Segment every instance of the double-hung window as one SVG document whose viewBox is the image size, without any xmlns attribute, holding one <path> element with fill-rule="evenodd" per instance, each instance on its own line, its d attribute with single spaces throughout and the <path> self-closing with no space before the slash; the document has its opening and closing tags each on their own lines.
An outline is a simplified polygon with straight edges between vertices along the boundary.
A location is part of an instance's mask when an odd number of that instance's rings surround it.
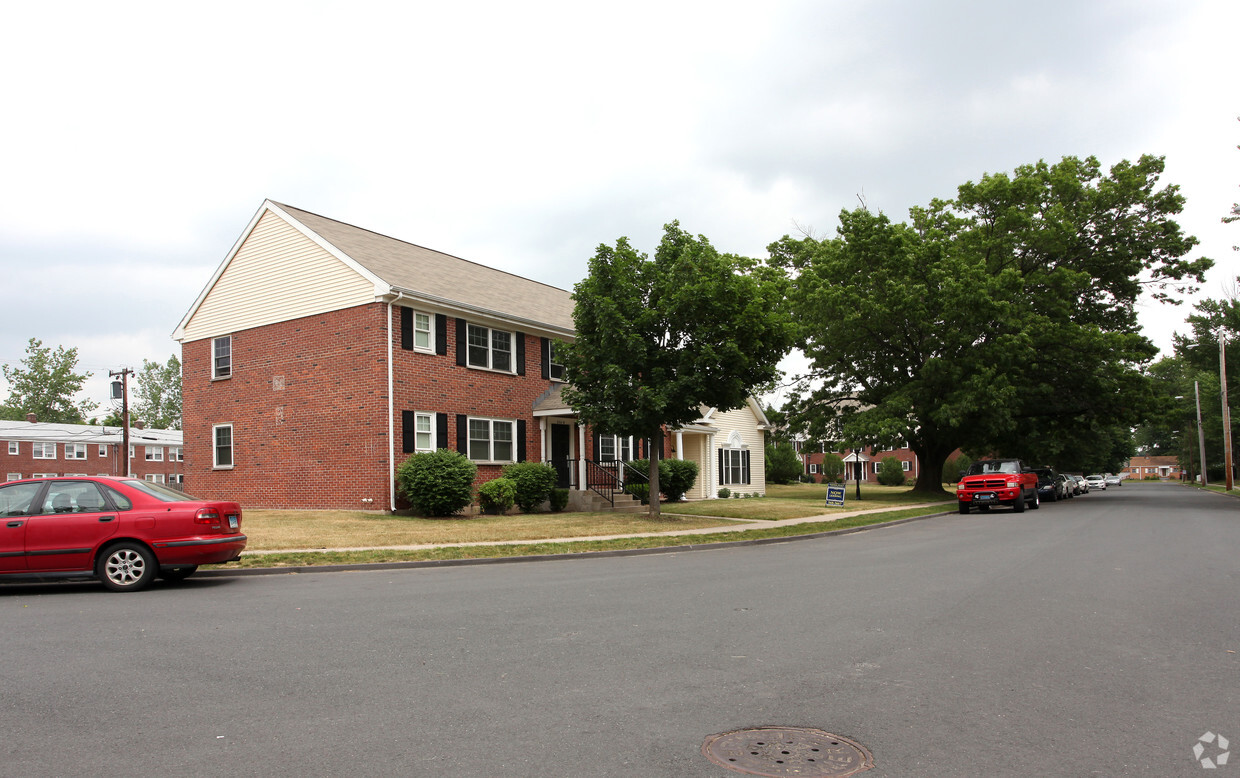
<svg viewBox="0 0 1240 778">
<path fill-rule="evenodd" d="M 11 455 L 15 455 L 19 454 L 19 441 L 8 441 L 8 453 Z"/>
<path fill-rule="evenodd" d="M 56 443 L 34 442 L 32 445 L 32 457 L 35 459 L 56 459 Z"/>
<path fill-rule="evenodd" d="M 180 462 L 184 460 L 182 447 L 169 447 L 168 452 L 168 461 Z"/>
<path fill-rule="evenodd" d="M 145 461 L 163 461 L 164 449 L 160 446 L 145 446 Z"/>
<path fill-rule="evenodd" d="M 740 449 L 726 448 L 720 450 L 720 483 L 724 485 L 741 485 L 750 483 L 748 451 Z"/>
<path fill-rule="evenodd" d="M 232 373 L 231 350 L 231 336 L 225 336 L 212 339 L 212 379 L 218 379 L 229 378 Z"/>
<path fill-rule="evenodd" d="M 470 417 L 468 421 L 468 438 L 469 458 L 474 461 L 491 462 L 514 462 L 514 422 L 509 420 L 487 419 Z"/>
<path fill-rule="evenodd" d="M 467 362 L 469 366 L 489 369 L 506 372 L 513 372 L 513 336 L 511 332 L 495 330 L 477 325 L 467 324 Z"/>
<path fill-rule="evenodd" d="M 600 462 L 617 461 L 627 462 L 632 461 L 632 437 L 628 436 L 602 435 L 599 439 L 599 450 L 597 454 Z"/>
<path fill-rule="evenodd" d="M 107 458 L 107 450 L 108 448 L 106 444 L 98 444 L 98 456 L 102 458 Z"/>
<path fill-rule="evenodd" d="M 559 362 L 556 353 L 557 349 L 557 345 L 556 341 L 550 341 L 548 345 L 548 363 L 549 377 L 551 380 L 564 381 L 565 375 L 565 368 L 563 364 Z"/>
<path fill-rule="evenodd" d="M 435 415 L 431 413 L 408 411 L 402 411 L 402 453 L 418 453 L 433 452 L 436 448 L 436 434 Z"/>
<path fill-rule="evenodd" d="M 65 443 L 64 448 L 65 460 L 82 460 L 87 459 L 87 445 L 78 443 Z"/>
<path fill-rule="evenodd" d="M 213 426 L 213 467 L 220 469 L 232 468 L 234 464 L 233 453 L 233 427 L 230 423 Z"/>
</svg>

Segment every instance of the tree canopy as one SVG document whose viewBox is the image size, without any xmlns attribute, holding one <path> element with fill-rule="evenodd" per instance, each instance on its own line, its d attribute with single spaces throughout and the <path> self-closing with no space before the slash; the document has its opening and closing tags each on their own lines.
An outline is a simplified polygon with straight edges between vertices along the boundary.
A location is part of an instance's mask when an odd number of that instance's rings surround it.
<svg viewBox="0 0 1240 778">
<path fill-rule="evenodd" d="M 142 420 L 149 427 L 160 429 L 181 429 L 182 388 L 181 362 L 173 354 L 164 365 L 143 359 L 143 368 L 137 372 L 130 418 Z"/>
<path fill-rule="evenodd" d="M 10 419 L 23 419 L 27 413 L 35 413 L 39 422 L 58 423 L 82 423 L 99 404 L 89 401 L 75 401 L 75 397 L 92 373 L 76 373 L 77 349 L 57 346 L 54 350 L 35 338 L 31 338 L 19 367 L 6 364 L 0 367 L 10 391 L 3 414 Z"/>
<path fill-rule="evenodd" d="M 675 222 L 667 225 L 653 260 L 633 249 L 625 237 L 612 246 L 601 244 L 589 264 L 589 275 L 574 287 L 576 339 L 562 349 L 568 382 L 562 394 L 581 420 L 604 434 L 636 435 L 654 440 L 650 467 L 652 515 L 658 515 L 658 461 L 664 427 L 675 427 L 698 419 L 703 405 L 726 410 L 742 407 L 756 386 L 773 381 L 778 373 L 776 365 L 791 347 L 793 331 L 784 303 L 783 277 L 753 260 L 719 253 L 704 236 L 692 237 Z"/>
<path fill-rule="evenodd" d="M 1037 462 L 1082 456 L 1084 448 L 1106 449 L 1108 462 L 1124 447 L 1127 430 L 1155 408 L 1149 381 L 1141 369 L 1157 351 L 1140 332 L 1134 305 L 1143 292 L 1170 303 L 1202 281 L 1211 259 L 1184 259 L 1197 243 L 1172 220 L 1184 203 L 1175 186 L 1157 188 L 1163 160 L 1145 155 L 1137 163 L 1119 162 L 1104 175 L 1097 160 L 1068 157 L 1053 165 L 1041 162 L 960 186 L 956 197 L 911 210 L 908 224 L 862 209 L 843 212 L 835 239 L 785 238 L 770 247 L 773 259 L 794 273 L 791 298 L 801 346 L 812 366 L 795 395 L 795 421 L 809 426 L 811 436 L 852 446 L 890 446 L 903 439 L 921 459 L 917 491 L 940 492 L 942 463 L 958 447 L 975 454 L 1000 453 Z"/>
</svg>

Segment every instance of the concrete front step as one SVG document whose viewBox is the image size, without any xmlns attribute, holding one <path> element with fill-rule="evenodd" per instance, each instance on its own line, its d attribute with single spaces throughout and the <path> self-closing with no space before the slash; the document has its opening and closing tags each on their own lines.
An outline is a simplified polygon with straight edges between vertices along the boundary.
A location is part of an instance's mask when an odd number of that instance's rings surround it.
<svg viewBox="0 0 1240 778">
<path fill-rule="evenodd" d="M 648 508 L 630 494 L 616 494 L 614 507 L 607 499 L 593 492 L 587 491 L 570 491 L 567 509 L 571 511 L 594 512 L 626 512 L 636 513 L 644 511 Z"/>
</svg>

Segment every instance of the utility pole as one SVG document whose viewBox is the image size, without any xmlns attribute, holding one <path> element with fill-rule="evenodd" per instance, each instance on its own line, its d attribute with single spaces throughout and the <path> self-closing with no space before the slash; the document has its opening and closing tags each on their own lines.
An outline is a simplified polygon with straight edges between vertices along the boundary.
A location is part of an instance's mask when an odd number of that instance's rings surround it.
<svg viewBox="0 0 1240 778">
<path fill-rule="evenodd" d="M 1224 439 L 1225 489 L 1230 492 L 1233 488 L 1231 425 L 1228 398 L 1225 361 L 1225 332 L 1221 327 L 1218 332 L 1220 353 L 1220 375 Z"/>
<path fill-rule="evenodd" d="M 130 473 L 129 450 L 129 425 L 127 378 L 135 372 L 127 367 L 117 371 L 109 371 L 109 377 L 120 378 L 112 382 L 112 400 L 120 399 L 122 403 L 122 420 L 123 450 L 120 457 L 123 468 L 122 477 L 128 477 Z"/>
</svg>

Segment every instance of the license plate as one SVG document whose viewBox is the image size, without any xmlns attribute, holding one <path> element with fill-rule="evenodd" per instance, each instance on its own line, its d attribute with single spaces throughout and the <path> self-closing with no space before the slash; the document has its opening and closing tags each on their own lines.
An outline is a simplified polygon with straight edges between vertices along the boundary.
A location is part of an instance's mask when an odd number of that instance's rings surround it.
<svg viewBox="0 0 1240 778">
<path fill-rule="evenodd" d="M 237 530 L 239 526 L 239 521 L 237 515 L 229 515 L 228 520 L 229 530 Z"/>
<path fill-rule="evenodd" d="M 977 493 L 973 495 L 973 503 L 986 502 L 991 502 L 996 500 L 996 496 L 995 493 Z"/>
</svg>

